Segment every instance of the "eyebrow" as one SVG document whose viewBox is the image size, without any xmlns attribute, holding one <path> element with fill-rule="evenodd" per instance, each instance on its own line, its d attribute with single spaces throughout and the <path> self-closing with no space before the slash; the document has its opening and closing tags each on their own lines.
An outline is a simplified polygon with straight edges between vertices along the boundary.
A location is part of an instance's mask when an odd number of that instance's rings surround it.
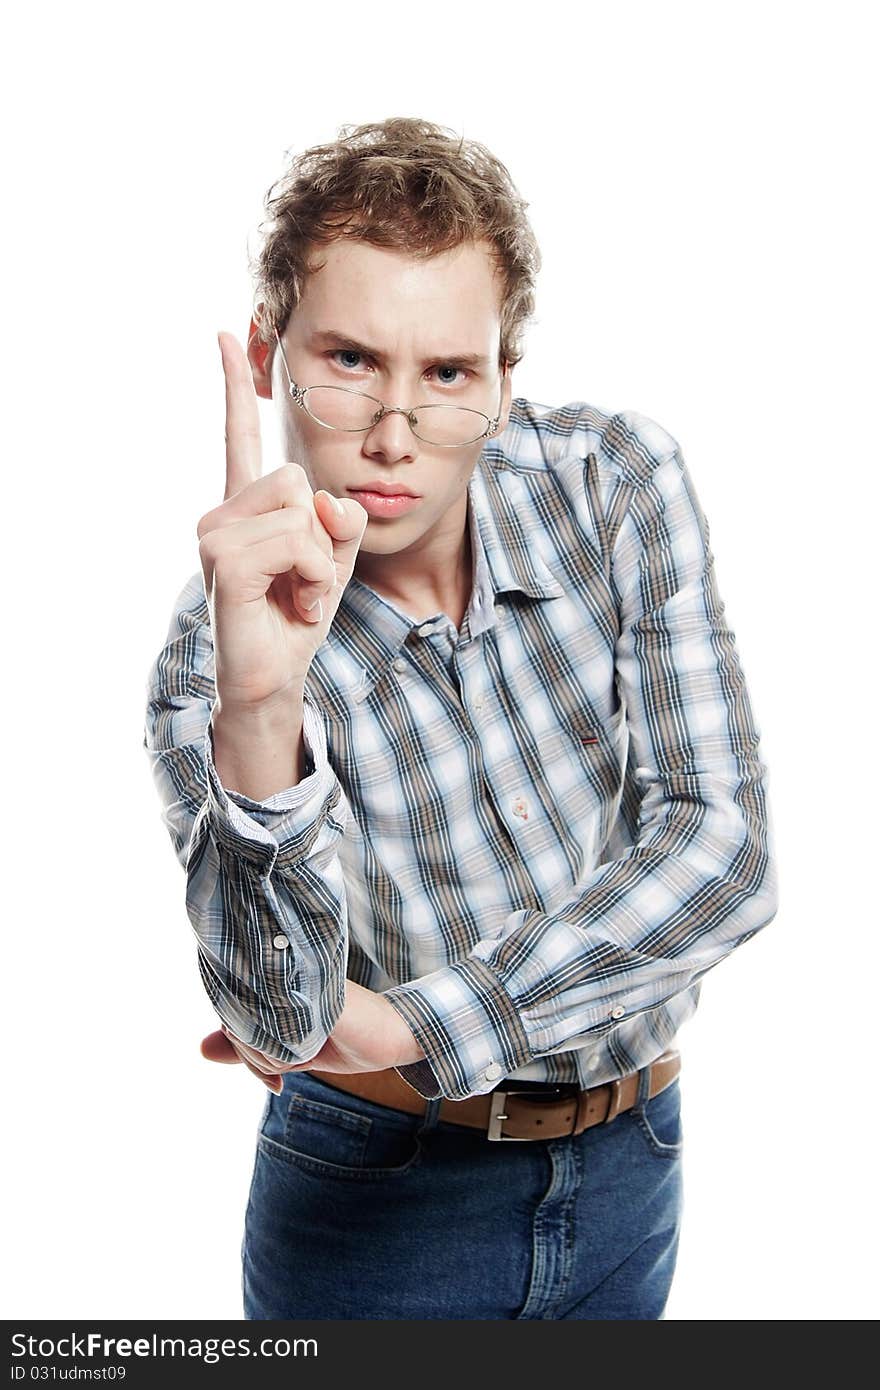
<svg viewBox="0 0 880 1390">
<path fill-rule="evenodd" d="M 332 329 L 314 331 L 310 337 L 310 343 L 315 346 L 332 346 L 366 355 L 380 361 L 384 360 L 384 354 L 378 349 L 370 347 L 355 340 L 348 335 Z M 423 359 L 421 366 L 431 365 L 436 362 L 460 367 L 487 368 L 490 360 L 484 355 L 473 353 L 436 353 L 430 357 Z"/>
</svg>

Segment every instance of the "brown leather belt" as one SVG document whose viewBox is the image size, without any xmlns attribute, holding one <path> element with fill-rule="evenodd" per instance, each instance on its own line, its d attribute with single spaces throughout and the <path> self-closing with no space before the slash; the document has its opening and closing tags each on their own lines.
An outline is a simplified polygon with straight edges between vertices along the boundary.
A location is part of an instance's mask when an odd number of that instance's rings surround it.
<svg viewBox="0 0 880 1390">
<path fill-rule="evenodd" d="M 503 1082 L 491 1092 L 457 1101 L 443 1098 L 438 1119 L 484 1131 L 489 1140 L 544 1140 L 577 1135 L 592 1126 L 608 1123 L 633 1106 L 637 1097 L 639 1072 L 584 1090 L 575 1083 Z M 423 1114 L 428 1103 L 403 1080 L 393 1068 L 372 1072 L 346 1074 L 309 1069 L 311 1074 L 331 1086 L 394 1109 L 417 1115 Z M 681 1070 L 680 1052 L 670 1049 L 646 1068 L 650 1073 L 648 1098 L 652 1098 L 671 1084 Z"/>
</svg>

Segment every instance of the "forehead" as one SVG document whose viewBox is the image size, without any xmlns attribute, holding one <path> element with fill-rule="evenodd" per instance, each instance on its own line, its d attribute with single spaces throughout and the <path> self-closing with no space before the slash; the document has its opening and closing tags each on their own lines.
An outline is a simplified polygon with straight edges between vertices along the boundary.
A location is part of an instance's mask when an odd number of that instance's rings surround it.
<svg viewBox="0 0 880 1390">
<path fill-rule="evenodd" d="M 493 331 L 499 324 L 500 281 L 489 244 L 469 242 L 426 259 L 413 258 L 405 253 L 344 237 L 324 247 L 315 248 L 308 260 L 314 271 L 306 279 L 302 297 L 294 317 L 310 327 L 341 326 L 368 342 L 381 341 L 390 329 L 434 325 L 443 333 Z"/>
</svg>

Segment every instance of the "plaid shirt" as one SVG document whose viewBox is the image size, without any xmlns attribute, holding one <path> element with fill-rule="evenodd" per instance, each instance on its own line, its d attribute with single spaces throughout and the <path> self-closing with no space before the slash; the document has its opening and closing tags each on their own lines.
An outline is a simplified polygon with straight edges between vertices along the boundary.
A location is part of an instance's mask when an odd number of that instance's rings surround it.
<svg viewBox="0 0 880 1390">
<path fill-rule="evenodd" d="M 186 908 L 196 936 L 201 979 L 218 1014 L 237 1036 L 280 1061 L 301 1062 L 314 1057 L 342 1012 L 346 977 L 387 996 L 409 1025 L 427 1058 L 396 1070 L 422 1096 L 458 1099 L 491 1090 L 504 1078 L 599 1084 L 642 1067 L 662 1053 L 697 1006 L 702 975 L 774 917 L 778 905 L 766 767 L 735 643 L 716 586 L 708 526 L 677 442 L 656 423 L 632 411 L 611 416 L 580 401 L 553 410 L 517 398 L 504 434 L 486 445 L 469 483 L 468 524 L 474 559 L 474 591 L 460 630 L 442 612 L 420 623 L 352 576 L 307 680 L 304 710 L 306 776 L 299 785 L 258 802 L 221 785 L 214 764 L 210 719 L 214 695 L 212 634 L 201 574 L 191 577 L 177 600 L 165 646 L 150 671 L 144 743 L 175 850 L 187 873 Z"/>
</svg>

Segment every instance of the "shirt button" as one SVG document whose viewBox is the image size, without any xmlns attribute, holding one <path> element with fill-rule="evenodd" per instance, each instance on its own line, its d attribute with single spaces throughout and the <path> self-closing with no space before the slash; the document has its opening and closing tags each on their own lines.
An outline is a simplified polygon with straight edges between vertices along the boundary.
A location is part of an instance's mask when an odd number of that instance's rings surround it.
<svg viewBox="0 0 880 1390">
<path fill-rule="evenodd" d="M 450 624 L 447 628 L 447 635 L 451 641 L 455 641 L 457 635 L 457 631 L 454 625 Z"/>
<path fill-rule="evenodd" d="M 407 671 L 407 662 L 402 658 L 398 658 L 394 660 L 393 665 L 394 670 L 401 672 Z"/>
<path fill-rule="evenodd" d="M 418 629 L 421 636 L 426 637 L 431 635 L 433 631 L 433 628 L 431 624 L 426 624 Z"/>
<path fill-rule="evenodd" d="M 600 1058 L 598 1054 L 594 1054 L 589 1060 L 587 1064 L 588 1070 L 595 1071 L 600 1066 Z"/>
<path fill-rule="evenodd" d="M 626 1011 L 623 1005 L 617 1005 L 611 1011 L 611 1018 L 618 1019 L 624 1016 Z"/>
<path fill-rule="evenodd" d="M 481 695 L 476 695 L 473 700 L 473 708 L 478 711 L 483 709 L 484 702 L 484 697 Z"/>
<path fill-rule="evenodd" d="M 528 818 L 528 808 L 526 800 L 522 797 L 518 797 L 513 804 L 512 809 L 513 813 L 526 821 Z"/>
<path fill-rule="evenodd" d="M 282 934 L 278 934 L 273 937 L 273 946 L 280 950 L 288 948 L 289 942 L 286 936 Z"/>
<path fill-rule="evenodd" d="M 503 1073 L 502 1067 L 499 1064 L 493 1063 L 486 1068 L 484 1075 L 486 1080 L 493 1081 L 500 1079 Z"/>
</svg>

